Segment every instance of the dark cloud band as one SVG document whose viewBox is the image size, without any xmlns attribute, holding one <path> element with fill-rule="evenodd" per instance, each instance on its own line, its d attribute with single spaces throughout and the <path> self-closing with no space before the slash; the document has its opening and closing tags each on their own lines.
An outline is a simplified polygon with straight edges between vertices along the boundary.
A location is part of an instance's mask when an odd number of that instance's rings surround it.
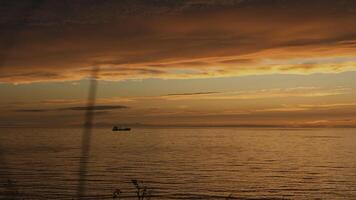
<svg viewBox="0 0 356 200">
<path fill-rule="evenodd" d="M 89 69 L 94 65 L 102 68 L 101 79 L 118 80 L 134 78 L 190 78 L 231 75 L 309 72 L 342 71 L 355 70 L 356 66 L 343 64 L 342 66 L 325 66 L 311 65 L 306 71 L 303 65 L 282 66 L 265 64 L 264 60 L 276 57 L 286 59 L 299 57 L 331 57 L 355 55 L 356 29 L 353 22 L 356 17 L 356 1 L 344 0 L 307 0 L 290 1 L 280 0 L 227 0 L 219 1 L 213 0 L 203 1 L 197 0 L 175 1 L 157 0 L 153 1 L 133 0 L 116 1 L 112 0 L 98 1 L 63 1 L 47 0 L 37 7 L 36 11 L 26 18 L 26 27 L 22 28 L 10 50 L 4 45 L 0 45 L 0 54 L 5 55 L 1 71 L 0 82 L 20 83 L 31 82 L 78 80 L 87 77 Z M 18 23 L 23 23 L 20 17 L 12 17 L 13 13 L 27 5 L 29 1 L 1 1 L 0 6 L 0 43 L 5 44 L 16 28 Z"/>
</svg>

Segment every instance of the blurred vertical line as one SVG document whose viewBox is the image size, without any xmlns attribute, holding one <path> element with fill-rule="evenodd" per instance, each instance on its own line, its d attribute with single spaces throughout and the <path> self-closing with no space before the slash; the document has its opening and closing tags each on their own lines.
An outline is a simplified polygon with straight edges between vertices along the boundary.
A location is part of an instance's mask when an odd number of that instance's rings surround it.
<svg viewBox="0 0 356 200">
<path fill-rule="evenodd" d="M 77 192 L 77 199 L 84 199 L 86 194 L 87 188 L 87 183 L 86 185 L 88 170 L 88 164 L 90 155 L 91 141 L 94 117 L 96 96 L 97 84 L 97 79 L 99 71 L 99 67 L 93 67 L 91 76 L 89 92 L 87 102 L 87 110 L 85 115 L 85 119 L 82 136 L 81 149 L 81 155 L 80 157 L 78 178 L 79 182 Z"/>
</svg>

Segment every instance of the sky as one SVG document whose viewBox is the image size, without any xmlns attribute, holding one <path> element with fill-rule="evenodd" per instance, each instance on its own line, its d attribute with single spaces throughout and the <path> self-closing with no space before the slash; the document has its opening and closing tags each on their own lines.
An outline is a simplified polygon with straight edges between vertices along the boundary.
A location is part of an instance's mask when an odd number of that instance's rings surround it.
<svg viewBox="0 0 356 200">
<path fill-rule="evenodd" d="M 356 27 L 354 23 L 356 16 L 356 1 L 350 0 L 184 0 L 177 1 L 163 0 L 85 0 L 32 0 L 0 1 L 0 127 L 56 127 L 79 126 L 83 123 L 89 87 L 89 78 L 93 67 L 99 67 L 97 96 L 95 108 L 95 123 L 99 126 L 110 126 L 114 124 L 129 124 L 195 126 L 304 127 L 356 127 Z"/>
</svg>

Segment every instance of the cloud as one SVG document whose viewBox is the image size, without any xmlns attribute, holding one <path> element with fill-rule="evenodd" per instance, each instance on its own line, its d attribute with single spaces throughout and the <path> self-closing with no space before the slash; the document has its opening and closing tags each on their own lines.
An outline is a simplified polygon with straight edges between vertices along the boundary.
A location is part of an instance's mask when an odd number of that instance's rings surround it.
<svg viewBox="0 0 356 200">
<path fill-rule="evenodd" d="M 83 111 L 90 110 L 97 111 L 97 113 L 106 111 L 122 109 L 126 109 L 130 108 L 128 106 L 120 105 L 98 105 L 94 106 L 77 106 L 60 108 L 42 109 L 20 109 L 14 110 L 15 112 L 32 113 L 50 112 L 53 111 Z M 59 101 L 62 103 L 65 101 Z M 59 105 L 61 105 L 60 103 Z"/>
<path fill-rule="evenodd" d="M 130 107 L 119 105 L 100 105 L 96 106 L 92 106 L 74 107 L 61 108 L 60 110 L 64 110 L 79 111 L 92 110 L 99 111 L 108 110 L 125 109 L 129 108 Z"/>
<path fill-rule="evenodd" d="M 333 110 L 334 114 L 336 113 L 334 112 L 347 112 L 351 110 L 346 110 L 356 106 L 356 103 L 352 102 L 350 103 L 344 103 L 324 104 L 309 104 L 289 105 L 284 105 L 280 107 L 269 108 L 259 109 L 251 111 L 251 113 L 255 112 L 259 112 L 264 113 L 264 112 L 269 113 L 267 112 L 274 113 L 280 113 L 287 112 L 294 113 L 298 112 L 301 113 L 320 112 L 319 114 L 322 114 L 323 112 Z M 352 109 L 351 112 L 353 112 Z"/>
<path fill-rule="evenodd" d="M 155 96 L 133 96 L 121 97 L 99 98 L 95 101 L 100 105 L 95 107 L 96 110 L 115 109 L 122 109 L 129 108 L 129 106 L 123 105 L 116 105 L 114 104 L 129 103 L 127 104 L 133 103 L 140 104 L 141 100 L 146 102 L 150 100 L 159 101 L 199 100 L 250 100 L 269 99 L 278 98 L 301 97 L 306 98 L 335 96 L 349 94 L 353 91 L 351 88 L 343 87 L 328 88 L 310 87 L 295 87 L 293 88 L 274 88 L 258 90 L 224 91 L 212 91 L 190 92 L 166 94 Z M 57 107 L 56 110 L 87 110 L 87 107 L 77 106 L 75 105 L 82 105 L 86 103 L 86 99 L 48 99 L 50 100 L 45 100 L 29 102 L 19 102 L 16 106 L 25 105 L 33 107 L 43 105 L 51 107 Z M 321 103 L 320 107 L 333 106 L 347 106 L 350 104 L 332 104 L 322 105 Z M 305 105 L 301 104 L 299 109 L 313 105 Z M 72 105 L 74 106 L 67 106 Z"/>
<path fill-rule="evenodd" d="M 305 104 L 297 105 L 301 108 L 308 109 L 335 109 L 339 108 L 352 107 L 356 106 L 356 103 L 352 102 L 353 103 L 341 103 L 325 104 L 319 104 L 315 105 Z"/>
<path fill-rule="evenodd" d="M 14 111 L 16 112 L 31 113 L 39 113 L 47 111 L 48 110 L 40 109 L 19 109 Z"/>
<path fill-rule="evenodd" d="M 210 110 L 191 109 L 187 108 L 179 109 L 166 110 L 157 108 L 155 109 L 149 109 L 144 111 L 150 116 L 161 116 L 184 117 L 215 117 L 217 120 L 220 117 L 237 117 L 243 119 L 248 119 L 252 121 L 262 119 L 271 119 L 280 118 L 281 121 L 288 119 L 292 116 L 301 119 L 317 118 L 340 117 L 353 117 L 355 113 L 354 107 L 356 107 L 356 103 L 340 103 L 336 104 L 308 104 L 286 105 L 282 105 L 273 107 L 259 108 L 234 108 L 234 107 L 226 109 L 227 108 L 212 111 Z M 349 120 L 341 120 L 344 121 L 350 121 L 354 118 L 349 118 Z"/>
<path fill-rule="evenodd" d="M 196 92 L 194 93 L 184 93 L 168 94 L 163 96 L 193 96 L 208 95 L 217 94 L 221 92 Z"/>
<path fill-rule="evenodd" d="M 169 100 L 243 100 L 266 99 L 277 98 L 300 97 L 304 97 L 308 98 L 315 97 L 322 97 L 340 95 L 346 94 L 350 93 L 351 89 L 349 88 L 343 88 L 343 87 L 327 89 L 312 87 L 298 87 L 294 88 L 276 88 L 260 90 L 245 91 L 223 92 L 212 92 L 190 93 L 175 94 L 169 95 L 165 95 L 157 97 L 152 97 L 150 99 L 155 98 Z M 145 97 L 149 99 L 149 97 Z"/>
<path fill-rule="evenodd" d="M 0 26 L 2 30 L 0 43 L 5 43 L 16 35 L 10 49 L 8 45 L 0 45 L 1 61 L 0 82 L 19 83 L 78 80 L 87 77 L 92 66 L 101 66 L 100 78 L 107 80 L 140 79 L 147 78 L 196 78 L 280 73 L 307 74 L 320 72 L 331 73 L 356 70 L 355 58 L 356 44 L 356 29 L 354 24 L 356 1 L 347 1 L 316 0 L 311 2 L 304 0 L 295 1 L 273 0 L 258 1 L 252 0 L 200 1 L 196 0 L 176 1 L 155 1 L 151 2 L 138 0 L 128 1 L 82 1 L 66 2 L 49 0 L 29 14 L 26 26 L 18 31 L 18 24 L 23 23 L 23 19 L 12 15 L 26 6 L 27 2 L 19 1 L 3 3 L 0 15 Z M 306 58 L 307 63 L 289 62 Z M 325 62 L 318 62 L 323 58 Z M 272 62 L 266 63 L 266 59 Z"/>
</svg>

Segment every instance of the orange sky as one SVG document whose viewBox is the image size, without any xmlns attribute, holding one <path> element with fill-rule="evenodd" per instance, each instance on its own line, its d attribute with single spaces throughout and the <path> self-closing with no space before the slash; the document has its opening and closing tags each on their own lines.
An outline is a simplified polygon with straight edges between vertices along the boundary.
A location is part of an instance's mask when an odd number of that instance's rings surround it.
<svg viewBox="0 0 356 200">
<path fill-rule="evenodd" d="M 356 105 L 355 89 L 356 49 L 356 29 L 354 25 L 356 14 L 356 2 L 349 0 L 286 1 L 282 0 L 237 0 L 207 1 L 189 0 L 176 2 L 166 1 L 99 1 L 94 4 L 83 1 L 67 3 L 48 0 L 38 4 L 31 4 L 31 1 L 2 3 L 0 15 L 1 36 L 0 57 L 1 126 L 50 126 L 67 124 L 76 125 L 81 124 L 88 84 L 86 80 L 93 66 L 100 66 L 98 103 L 97 124 L 128 123 L 196 125 L 301 126 L 355 126 Z"/>
</svg>

